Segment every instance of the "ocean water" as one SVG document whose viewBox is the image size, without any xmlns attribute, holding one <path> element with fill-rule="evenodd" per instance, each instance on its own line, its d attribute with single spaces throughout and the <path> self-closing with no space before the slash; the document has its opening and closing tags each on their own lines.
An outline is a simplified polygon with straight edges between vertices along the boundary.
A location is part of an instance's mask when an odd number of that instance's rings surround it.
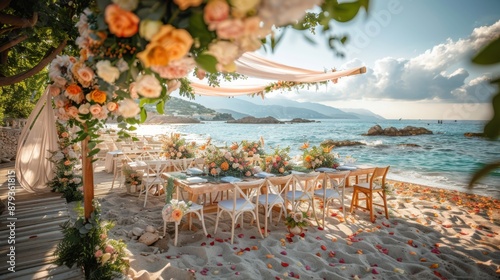
<svg viewBox="0 0 500 280">
<path fill-rule="evenodd" d="M 491 173 L 470 189 L 466 188 L 473 173 L 486 163 L 500 160 L 500 140 L 493 141 L 475 137 L 464 137 L 465 132 L 482 132 L 485 121 L 444 121 L 441 125 L 435 120 L 384 120 L 372 121 L 350 120 L 317 120 L 320 122 L 310 123 L 282 124 L 230 124 L 223 122 L 206 122 L 198 124 L 168 125 L 141 125 L 138 130 L 138 134 L 166 134 L 174 130 L 182 133 L 187 138 L 201 142 L 211 137 L 213 142 L 219 145 L 245 140 L 256 141 L 262 136 L 267 150 L 278 146 L 291 148 L 290 156 L 296 156 L 301 154 L 299 147 L 305 142 L 309 142 L 311 146 L 318 145 L 326 139 L 359 141 L 367 144 L 363 146 L 335 147 L 332 151 L 338 154 L 341 160 L 347 156 L 355 158 L 357 164 L 382 166 L 391 165 L 388 178 L 430 186 L 480 194 L 500 198 L 500 170 Z M 375 123 L 384 128 L 392 126 L 399 129 L 409 125 L 419 127 L 424 127 L 432 131 L 433 135 L 426 135 L 399 137 L 377 136 L 363 136 Z M 420 147 L 405 147 L 398 144 L 416 144 Z"/>
</svg>

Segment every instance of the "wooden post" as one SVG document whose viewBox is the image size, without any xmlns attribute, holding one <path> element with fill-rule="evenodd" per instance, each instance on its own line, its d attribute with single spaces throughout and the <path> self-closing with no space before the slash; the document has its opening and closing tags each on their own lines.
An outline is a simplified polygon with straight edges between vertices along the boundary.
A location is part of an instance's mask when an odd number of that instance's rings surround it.
<svg viewBox="0 0 500 280">
<path fill-rule="evenodd" d="M 91 137 L 86 137 L 82 142 L 82 147 L 81 151 L 82 157 L 82 169 L 83 181 L 84 203 L 84 211 L 85 219 L 88 220 L 93 212 L 93 203 L 92 203 L 94 196 L 94 177 L 93 170 L 92 157 L 87 157 L 89 151 L 88 146 L 89 138 Z M 87 131 L 87 129 L 84 130 Z"/>
</svg>

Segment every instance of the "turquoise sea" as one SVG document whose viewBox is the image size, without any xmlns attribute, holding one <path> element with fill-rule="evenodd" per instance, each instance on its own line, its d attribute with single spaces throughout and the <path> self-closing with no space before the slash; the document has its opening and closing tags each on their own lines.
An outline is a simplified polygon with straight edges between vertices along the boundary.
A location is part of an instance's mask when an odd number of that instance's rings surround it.
<svg viewBox="0 0 500 280">
<path fill-rule="evenodd" d="M 441 124 L 436 120 L 381 120 L 373 121 L 351 120 L 319 120 L 313 123 L 279 124 L 230 124 L 223 122 L 205 122 L 198 124 L 172 125 L 140 125 L 138 134 L 157 134 L 168 133 L 173 130 L 181 132 L 185 137 L 202 142 L 210 136 L 215 144 L 221 144 L 244 140 L 257 141 L 262 135 L 267 149 L 278 146 L 291 148 L 291 156 L 302 154 L 299 148 L 307 140 L 311 145 L 318 145 L 325 139 L 359 141 L 367 144 L 365 146 L 337 147 L 331 150 L 339 155 L 341 159 L 347 156 L 351 156 L 356 159 L 356 164 L 379 165 L 377 166 L 390 165 L 389 178 L 408 182 L 418 183 L 424 185 L 475 193 L 500 198 L 500 169 L 486 177 L 471 190 L 467 189 L 467 184 L 473 173 L 486 163 L 500 160 L 500 140 L 493 141 L 475 137 L 470 138 L 463 135 L 467 132 L 482 132 L 485 122 L 479 121 L 445 121 Z M 433 135 L 425 135 L 401 137 L 375 136 L 361 136 L 371 127 L 378 123 L 382 128 L 393 126 L 399 129 L 409 125 L 426 128 L 432 131 Z M 397 146 L 398 144 L 416 144 L 420 147 Z"/>
</svg>

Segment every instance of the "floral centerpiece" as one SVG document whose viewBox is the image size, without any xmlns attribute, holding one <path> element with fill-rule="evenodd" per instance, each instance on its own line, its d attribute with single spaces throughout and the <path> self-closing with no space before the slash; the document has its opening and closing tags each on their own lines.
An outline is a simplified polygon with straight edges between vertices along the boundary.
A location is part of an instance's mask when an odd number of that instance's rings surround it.
<svg viewBox="0 0 500 280">
<path fill-rule="evenodd" d="M 169 138 L 165 136 L 161 138 L 163 154 L 167 159 L 179 159 L 194 158 L 196 149 L 196 142 L 186 143 L 186 140 L 178 133 L 171 133 Z"/>
<path fill-rule="evenodd" d="M 167 221 L 180 222 L 186 211 L 190 208 L 191 204 L 191 202 L 180 201 L 176 199 L 172 199 L 169 203 L 164 206 L 162 210 L 162 216 L 165 221 Z"/>
<path fill-rule="evenodd" d="M 262 170 L 269 173 L 276 174 L 285 174 L 292 169 L 292 165 L 289 163 L 290 157 L 289 155 L 290 147 L 280 149 L 279 147 L 274 149 L 274 151 L 270 154 L 265 155 L 264 160 L 261 165 Z"/>
<path fill-rule="evenodd" d="M 138 171 L 131 168 L 131 167 L 124 163 L 122 167 L 122 170 L 124 178 L 124 183 L 128 192 L 130 193 L 131 192 L 131 188 L 134 187 L 136 191 L 138 188 L 142 183 L 142 181 L 144 173 L 143 171 Z"/>
<path fill-rule="evenodd" d="M 204 152 L 205 164 L 208 169 L 208 173 L 213 176 L 224 175 L 240 176 L 244 176 L 248 177 L 253 175 L 253 169 L 248 160 L 244 152 L 239 149 L 235 149 L 230 147 L 220 148 L 214 145 L 210 145 L 206 147 Z"/>
<path fill-rule="evenodd" d="M 241 141 L 240 145 L 239 145 L 242 151 L 248 155 L 248 157 L 254 157 L 252 156 L 257 155 L 261 156 L 265 154 L 264 143 L 264 139 L 261 137 L 259 141 L 251 141 L 245 140 Z"/>
<path fill-rule="evenodd" d="M 309 224 L 307 220 L 308 216 L 307 212 L 297 211 L 295 212 L 290 212 L 285 219 L 285 224 L 290 232 L 296 234 L 298 234 L 302 232 L 303 228 L 308 226 L 308 224 Z"/>
<path fill-rule="evenodd" d="M 337 159 L 338 155 L 330 152 L 334 146 L 323 147 L 319 146 L 314 146 L 310 148 L 308 143 L 304 143 L 301 147 L 303 151 L 302 158 L 303 156 L 303 165 L 308 169 L 313 169 L 322 167 L 335 168 L 339 166 Z"/>
</svg>

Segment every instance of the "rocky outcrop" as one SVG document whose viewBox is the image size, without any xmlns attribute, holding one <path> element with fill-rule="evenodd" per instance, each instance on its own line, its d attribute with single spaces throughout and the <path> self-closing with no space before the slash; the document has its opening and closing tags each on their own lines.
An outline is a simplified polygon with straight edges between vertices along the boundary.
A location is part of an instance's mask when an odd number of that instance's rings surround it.
<svg viewBox="0 0 500 280">
<path fill-rule="evenodd" d="M 363 136 L 412 136 L 426 134 L 433 134 L 433 132 L 425 128 L 421 127 L 407 126 L 401 129 L 398 129 L 394 127 L 390 127 L 383 129 L 380 125 L 376 125 L 372 127 L 371 127 L 366 134 L 363 134 Z"/>
<path fill-rule="evenodd" d="M 367 144 L 357 141 L 352 141 L 348 140 L 336 141 L 329 139 L 324 141 L 320 144 L 323 146 L 330 146 L 334 145 L 335 147 L 350 146 L 354 146 L 365 145 Z"/>
<path fill-rule="evenodd" d="M 412 143 L 401 143 L 403 144 L 398 144 L 398 146 L 403 147 L 413 147 L 411 148 L 415 147 L 416 148 L 421 147 L 420 145 Z"/>
<path fill-rule="evenodd" d="M 308 123 L 315 122 L 317 121 L 311 120 L 300 118 L 295 118 L 290 121 L 288 122 L 291 123 Z"/>
<path fill-rule="evenodd" d="M 273 117 L 268 116 L 268 117 L 261 118 L 257 118 L 252 116 L 248 116 L 237 120 L 227 121 L 227 123 L 234 123 L 253 124 L 282 124 L 285 122 L 280 121 Z"/>
<path fill-rule="evenodd" d="M 485 137 L 484 133 L 477 133 L 471 132 L 468 132 L 464 133 L 464 136 L 467 137 Z"/>
</svg>

